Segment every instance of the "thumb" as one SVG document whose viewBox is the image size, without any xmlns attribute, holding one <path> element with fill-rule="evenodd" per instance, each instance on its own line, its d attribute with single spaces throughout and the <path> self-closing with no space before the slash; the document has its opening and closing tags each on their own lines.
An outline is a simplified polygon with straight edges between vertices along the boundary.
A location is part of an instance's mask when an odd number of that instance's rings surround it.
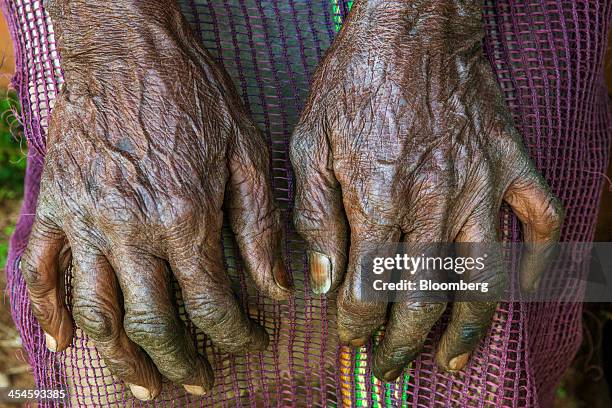
<svg viewBox="0 0 612 408">
<path fill-rule="evenodd" d="M 520 281 L 522 289 L 528 292 L 535 291 L 544 272 L 553 258 L 555 245 L 559 239 L 564 217 L 564 211 L 559 199 L 555 197 L 544 180 L 532 166 L 528 173 L 519 177 L 510 185 L 504 197 L 523 225 L 525 244 L 525 252 L 521 260 L 521 274 Z"/>
<path fill-rule="evenodd" d="M 38 215 L 33 226 L 28 245 L 22 259 L 22 273 L 25 280 L 32 305 L 32 310 L 42 328 L 45 332 L 47 347 L 53 352 L 62 351 L 70 345 L 73 335 L 73 325 L 72 318 L 65 302 L 64 282 L 64 275 L 70 263 L 71 254 L 66 236 L 58 226 L 45 216 Z"/>
</svg>

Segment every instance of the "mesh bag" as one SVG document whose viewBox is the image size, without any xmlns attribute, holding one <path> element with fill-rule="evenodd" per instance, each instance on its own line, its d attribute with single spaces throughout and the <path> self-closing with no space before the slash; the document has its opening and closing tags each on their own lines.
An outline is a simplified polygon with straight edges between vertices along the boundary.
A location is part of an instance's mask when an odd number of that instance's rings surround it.
<svg viewBox="0 0 612 408">
<path fill-rule="evenodd" d="M 395 384 L 383 384 L 372 377 L 370 369 L 371 345 L 355 352 L 337 345 L 334 300 L 310 296 L 303 243 L 296 237 L 289 220 L 294 190 L 286 146 L 307 93 L 310 78 L 325 49 L 330 45 L 352 2 L 340 0 L 180 0 L 182 9 L 207 48 L 226 67 L 255 121 L 266 134 L 273 159 L 274 191 L 284 210 L 287 232 L 285 256 L 298 290 L 295 297 L 282 305 L 250 293 L 229 233 L 224 240 L 228 267 L 245 306 L 271 333 L 272 344 L 266 352 L 237 356 L 222 354 L 191 326 L 200 351 L 207 354 L 216 371 L 216 384 L 211 394 L 198 400 L 166 381 L 161 395 L 148 405 L 155 406 L 373 407 L 494 406 L 523 407 L 551 407 L 556 383 L 571 361 L 581 340 L 581 304 L 500 304 L 491 329 L 464 371 L 454 376 L 440 372 L 432 359 L 436 341 L 445 326 L 444 317 L 434 329 L 422 354 Z M 603 62 L 612 3 L 595 0 L 502 0 L 485 4 L 484 17 L 486 29 L 485 49 L 531 156 L 565 206 L 568 215 L 561 235 L 564 241 L 592 241 L 610 142 L 610 120 L 603 77 Z M 18 260 L 26 245 L 33 218 L 45 148 L 45 132 L 62 73 L 51 24 L 40 0 L 1 0 L 13 36 L 18 67 L 14 81 L 22 106 L 22 120 L 30 146 L 26 184 L 26 196 L 18 226 L 12 241 L 7 271 L 12 313 L 21 335 L 39 389 L 67 388 L 71 393 L 68 406 L 122 406 L 147 405 L 134 399 L 128 390 L 111 376 L 86 336 L 78 329 L 71 349 L 57 355 L 46 351 L 41 330 L 32 314 Z M 520 241 L 520 229 L 514 217 L 504 208 L 501 219 L 505 241 Z M 43 400 L 41 407 L 59 404 Z"/>
</svg>

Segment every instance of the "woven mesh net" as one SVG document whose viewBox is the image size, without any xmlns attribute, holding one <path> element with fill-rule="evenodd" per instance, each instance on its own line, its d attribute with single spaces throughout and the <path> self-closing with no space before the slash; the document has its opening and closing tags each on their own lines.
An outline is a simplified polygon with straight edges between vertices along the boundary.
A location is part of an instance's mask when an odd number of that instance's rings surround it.
<svg viewBox="0 0 612 408">
<path fill-rule="evenodd" d="M 209 51 L 226 67 L 255 121 L 266 134 L 273 159 L 274 191 L 284 210 L 287 235 L 285 257 L 298 288 L 295 298 L 281 305 L 250 292 L 229 234 L 224 239 L 228 266 L 243 302 L 253 317 L 265 325 L 273 340 L 267 352 L 238 356 L 222 354 L 191 326 L 200 351 L 207 354 L 216 371 L 216 385 L 209 397 L 195 398 L 169 382 L 151 406 L 378 407 L 486 406 L 551 407 L 556 383 L 570 362 L 581 340 L 581 304 L 500 304 L 491 329 L 462 374 L 450 375 L 438 371 L 433 360 L 436 341 L 445 326 L 444 317 L 434 329 L 421 355 L 395 384 L 383 384 L 372 377 L 370 367 L 372 345 L 353 352 L 336 344 L 335 299 L 310 296 L 303 243 L 296 237 L 289 220 L 294 190 L 286 146 L 307 93 L 310 78 L 325 49 L 330 45 L 352 2 L 339 0 L 181 0 L 181 8 Z M 603 62 L 612 3 L 594 0 L 500 0 L 486 3 L 484 14 L 486 28 L 485 49 L 530 154 L 567 209 L 562 241 L 592 241 L 610 142 L 610 120 L 603 78 Z M 77 329 L 72 348 L 57 355 L 46 351 L 41 330 L 33 316 L 18 264 L 32 224 L 45 148 L 45 131 L 62 75 L 60 59 L 55 46 L 52 26 L 40 0 L 1 0 L 15 44 L 18 67 L 14 82 L 22 104 L 22 120 L 30 147 L 26 185 L 26 199 L 12 244 L 7 268 L 12 313 L 22 338 L 39 389 L 67 388 L 71 393 L 68 406 L 140 406 L 123 384 L 112 377 L 85 335 Z M 504 240 L 520 241 L 519 223 L 505 208 L 501 218 Z M 55 405 L 47 400 L 40 407 Z"/>
</svg>

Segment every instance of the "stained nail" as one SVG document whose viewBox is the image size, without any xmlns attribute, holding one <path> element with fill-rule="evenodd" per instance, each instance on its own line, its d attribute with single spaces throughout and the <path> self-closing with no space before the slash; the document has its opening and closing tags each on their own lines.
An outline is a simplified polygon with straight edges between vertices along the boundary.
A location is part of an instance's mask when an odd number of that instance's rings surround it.
<svg viewBox="0 0 612 408">
<path fill-rule="evenodd" d="M 454 371 L 458 371 L 464 368 L 467 363 L 469 359 L 470 354 L 468 353 L 464 353 L 450 360 L 449 364 L 449 368 Z"/>
<path fill-rule="evenodd" d="M 283 289 L 288 291 L 292 291 L 292 286 L 287 273 L 282 259 L 277 258 L 273 270 L 273 274 L 276 284 Z"/>
<path fill-rule="evenodd" d="M 358 338 L 350 341 L 350 345 L 353 347 L 361 347 L 366 345 L 369 339 L 368 335 L 364 337 Z"/>
<path fill-rule="evenodd" d="M 391 382 L 396 380 L 401 374 L 403 370 L 404 369 L 398 368 L 397 369 L 393 369 L 384 374 L 384 380 L 388 382 Z"/>
<path fill-rule="evenodd" d="M 153 399 L 153 395 L 147 388 L 133 384 L 128 384 L 129 387 L 134 397 L 142 401 L 149 401 Z"/>
<path fill-rule="evenodd" d="M 193 385 L 183 385 L 184 388 L 188 393 L 199 396 L 205 396 L 207 393 L 205 389 L 201 386 Z"/>
<path fill-rule="evenodd" d="M 52 352 L 56 352 L 58 347 L 57 342 L 52 336 L 47 333 L 45 333 L 45 337 L 46 347 Z"/>
<path fill-rule="evenodd" d="M 310 279 L 312 290 L 315 294 L 325 294 L 330 291 L 331 286 L 332 264 L 331 259 L 327 256 L 321 253 L 313 251 L 309 251 L 308 256 L 310 271 Z"/>
</svg>

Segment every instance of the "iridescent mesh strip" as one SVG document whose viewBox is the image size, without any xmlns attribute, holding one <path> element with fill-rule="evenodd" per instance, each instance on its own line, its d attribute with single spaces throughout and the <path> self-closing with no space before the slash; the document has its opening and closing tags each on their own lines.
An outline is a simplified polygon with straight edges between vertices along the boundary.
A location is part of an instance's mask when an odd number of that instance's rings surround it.
<svg viewBox="0 0 612 408">
<path fill-rule="evenodd" d="M 349 0 L 181 0 L 184 14 L 201 36 L 204 44 L 228 70 L 256 122 L 267 136 L 273 159 L 274 192 L 285 211 L 287 234 L 285 256 L 299 291 L 293 300 L 279 305 L 247 291 L 248 284 L 228 233 L 224 241 L 228 268 L 247 308 L 272 333 L 272 344 L 267 352 L 233 357 L 218 352 L 202 334 L 193 332 L 201 351 L 208 354 L 216 372 L 217 383 L 211 395 L 203 399 L 187 396 L 182 389 L 165 382 L 162 395 L 150 406 L 255 407 L 400 407 L 470 407 L 475 406 L 551 407 L 556 384 L 571 360 L 581 340 L 580 304 L 500 304 L 490 332 L 480 345 L 466 370 L 455 376 L 439 372 L 433 361 L 435 343 L 445 325 L 445 317 L 434 329 L 421 356 L 398 382 L 385 386 L 372 379 L 370 368 L 371 347 L 354 352 L 338 347 L 335 330 L 334 300 L 310 296 L 303 245 L 288 222 L 294 192 L 286 145 L 307 93 L 310 76 L 348 12 Z M 612 3 L 600 1 L 536 0 L 520 1 L 487 1 L 484 13 L 486 29 L 485 48 L 532 158 L 565 205 L 567 217 L 562 236 L 563 241 L 591 241 L 593 235 L 611 137 L 610 120 L 603 77 L 603 62 Z M 43 9 L 41 0 L 2 0 L 3 11 L 9 23 L 16 48 L 17 72 L 13 82 L 23 107 L 21 118 L 30 147 L 24 207 L 12 242 L 7 270 L 11 308 L 39 388 L 69 388 L 74 394 L 67 406 L 140 406 L 121 383 L 114 381 L 87 338 L 78 330 L 71 350 L 56 356 L 46 351 L 41 331 L 32 315 L 18 261 L 25 246 L 33 218 L 44 151 L 47 121 L 62 75 L 51 24 Z M 501 219 L 504 240 L 515 241 L 521 239 L 517 220 L 505 209 Z M 48 401 L 39 406 L 53 406 Z"/>
</svg>

